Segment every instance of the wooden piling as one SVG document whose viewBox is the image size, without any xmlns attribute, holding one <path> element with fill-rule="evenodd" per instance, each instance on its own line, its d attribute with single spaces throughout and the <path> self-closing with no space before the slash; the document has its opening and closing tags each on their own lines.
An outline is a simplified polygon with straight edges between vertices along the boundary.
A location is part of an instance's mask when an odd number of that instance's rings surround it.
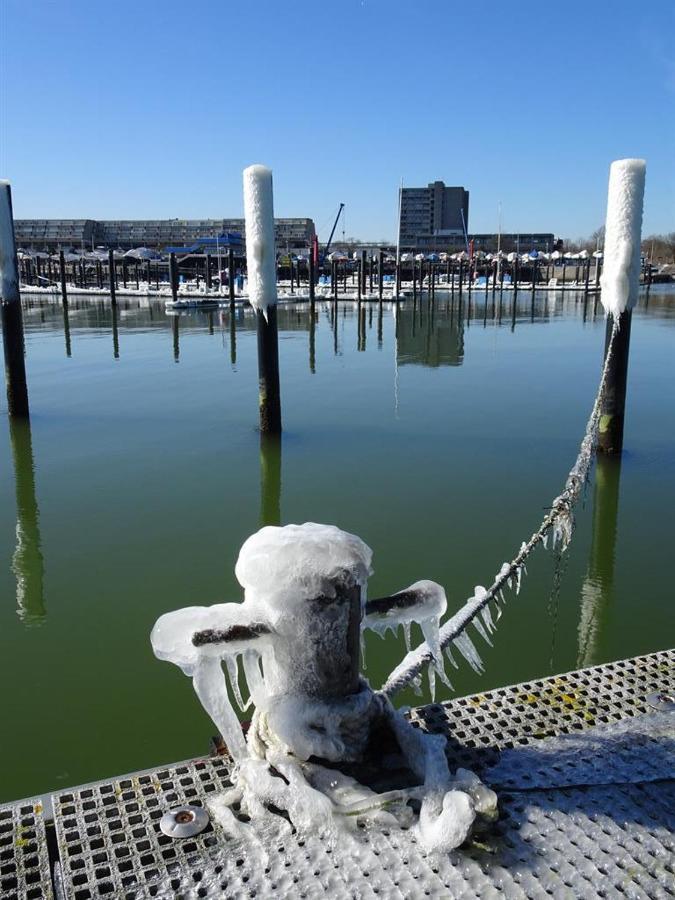
<svg viewBox="0 0 675 900">
<path fill-rule="evenodd" d="M 62 302 L 67 304 L 67 290 L 66 269 L 64 252 L 61 250 L 59 253 L 59 265 L 60 285 Z"/>
<path fill-rule="evenodd" d="M 174 304 L 177 300 L 178 296 L 178 270 L 175 252 L 171 252 L 169 258 L 169 276 L 172 298 Z"/>
<path fill-rule="evenodd" d="M 114 252 L 111 248 L 108 252 L 109 282 L 109 288 L 111 297 L 111 301 L 113 305 L 116 303 L 116 278 Z"/>
<path fill-rule="evenodd" d="M 232 314 L 235 306 L 235 271 L 234 252 L 231 246 L 228 250 L 228 285 L 230 309 Z"/>
<path fill-rule="evenodd" d="M 212 284 L 211 261 L 211 256 L 207 253 L 205 256 L 205 284 L 207 293 L 211 292 Z"/>
<path fill-rule="evenodd" d="M 27 419 L 29 415 L 29 406 L 25 364 L 24 336 L 20 294 L 18 264 L 16 251 L 12 205 L 11 188 L 9 182 L 0 182 L 0 302 L 8 411 L 10 417 Z"/>
<path fill-rule="evenodd" d="M 316 279 L 315 268 L 315 262 L 313 248 L 310 248 L 309 252 L 308 263 L 309 299 L 313 308 L 315 301 L 315 283 Z"/>
<path fill-rule="evenodd" d="M 276 305 L 270 305 L 267 309 L 267 319 L 261 310 L 256 310 L 258 347 L 259 397 L 260 424 L 261 432 L 269 434 L 278 434 L 282 431 L 279 380 L 278 341 L 277 310 Z"/>
<path fill-rule="evenodd" d="M 599 426 L 598 450 L 607 454 L 620 454 L 623 446 L 625 407 L 632 312 L 629 308 L 619 316 L 619 327 L 609 364 Z M 607 318 L 605 348 L 606 357 L 613 328 L 613 317 L 610 313 Z"/>
<path fill-rule="evenodd" d="M 260 430 L 265 434 L 280 434 L 282 430 L 280 392 L 277 311 L 277 290 L 272 171 L 265 166 L 253 165 L 244 170 L 243 177 L 249 299 L 256 316 L 257 332 Z"/>
</svg>

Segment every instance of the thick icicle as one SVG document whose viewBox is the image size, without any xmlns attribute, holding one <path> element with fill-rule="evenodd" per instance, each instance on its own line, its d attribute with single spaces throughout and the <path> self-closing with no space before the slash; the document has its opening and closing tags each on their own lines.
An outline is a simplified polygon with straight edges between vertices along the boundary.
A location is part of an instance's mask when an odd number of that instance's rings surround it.
<svg viewBox="0 0 675 900">
<path fill-rule="evenodd" d="M 236 656 L 227 654 L 223 656 L 226 666 L 231 687 L 237 703 L 241 710 L 247 709 L 251 702 L 251 698 L 245 703 L 242 697 L 239 685 L 239 677 L 238 660 Z"/>
<path fill-rule="evenodd" d="M 196 693 L 208 713 L 219 730 L 231 754 L 235 760 L 242 760 L 247 756 L 246 745 L 239 721 L 229 701 L 224 683 L 224 676 L 219 659 L 208 657 L 202 657 L 199 661 L 194 672 L 193 685 Z"/>
<path fill-rule="evenodd" d="M 453 642 L 474 670 L 480 675 L 483 671 L 482 661 L 471 639 L 466 632 L 463 632 L 453 639 Z"/>
</svg>

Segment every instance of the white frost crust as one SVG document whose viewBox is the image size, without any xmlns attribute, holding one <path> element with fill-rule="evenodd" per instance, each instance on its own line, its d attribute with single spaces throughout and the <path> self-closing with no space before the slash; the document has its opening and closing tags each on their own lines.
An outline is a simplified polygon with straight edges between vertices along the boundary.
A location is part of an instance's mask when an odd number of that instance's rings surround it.
<svg viewBox="0 0 675 900">
<path fill-rule="evenodd" d="M 271 169 L 261 165 L 252 165 L 243 171 L 243 184 L 248 285 L 248 294 L 251 305 L 267 317 L 267 309 L 277 304 L 276 267 L 272 174 Z"/>
<path fill-rule="evenodd" d="M 367 716 L 373 700 L 373 692 L 366 685 L 359 693 L 341 699 L 333 699 L 328 703 L 311 698 L 303 694 L 275 695 L 267 698 L 266 704 L 258 708 L 266 714 L 267 725 L 272 733 L 281 743 L 285 751 L 290 752 L 299 759 L 305 761 L 314 756 L 336 762 L 350 759 L 354 749 L 345 745 L 342 728 L 345 719 L 357 721 Z"/>
<path fill-rule="evenodd" d="M 335 597 L 334 579 L 342 573 L 347 573 L 355 583 L 361 585 L 364 596 L 368 576 L 372 573 L 371 567 L 372 551 L 361 539 L 334 526 L 311 523 L 301 525 L 267 526 L 248 538 L 241 549 L 235 570 L 236 577 L 245 590 L 247 602 L 254 599 L 265 605 L 271 617 L 288 616 L 293 606 L 308 599 L 320 596 Z"/>
<path fill-rule="evenodd" d="M 627 309 L 632 309 L 637 301 L 639 284 L 641 232 L 646 165 L 643 159 L 623 159 L 612 162 L 610 169 L 605 232 L 603 272 L 601 278 L 601 301 L 606 313 L 617 317 Z"/>
<path fill-rule="evenodd" d="M 151 642 L 155 655 L 160 659 L 169 661 L 179 666 L 187 676 L 193 676 L 199 661 L 204 658 L 222 658 L 226 655 L 234 655 L 242 652 L 250 647 L 250 642 L 228 642 L 224 651 L 224 644 L 208 644 L 198 647 L 192 645 L 192 637 L 195 632 L 210 629 L 221 629 L 239 625 L 249 625 L 253 622 L 265 622 L 264 610 L 254 609 L 252 604 L 227 603 L 229 604 L 217 604 L 207 607 L 201 606 L 189 607 L 164 614 L 156 622 L 151 633 Z M 260 647 L 265 638 L 257 638 L 255 644 L 256 648 Z"/>
<path fill-rule="evenodd" d="M 0 300 L 5 303 L 16 302 L 20 301 L 18 270 L 15 244 L 10 182 L 2 180 L 0 184 Z"/>
</svg>

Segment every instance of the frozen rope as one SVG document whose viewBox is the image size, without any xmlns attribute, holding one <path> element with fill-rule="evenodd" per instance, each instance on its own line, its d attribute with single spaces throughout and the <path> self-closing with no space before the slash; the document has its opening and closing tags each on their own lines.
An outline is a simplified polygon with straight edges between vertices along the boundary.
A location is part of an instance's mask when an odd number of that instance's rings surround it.
<svg viewBox="0 0 675 900">
<path fill-rule="evenodd" d="M 486 633 L 495 629 L 488 604 L 493 603 L 498 609 L 497 619 L 502 614 L 498 603 L 504 603 L 503 590 L 515 584 L 518 593 L 526 560 L 539 543 L 545 544 L 551 531 L 554 546 L 560 540 L 562 551 L 566 549 L 571 539 L 574 525 L 573 508 L 587 480 L 597 441 L 602 401 L 604 396 L 609 365 L 619 324 L 619 317 L 613 317 L 613 326 L 596 397 L 586 427 L 577 458 L 567 477 L 563 492 L 555 498 L 549 511 L 528 541 L 522 543 L 519 551 L 510 563 L 504 563 L 491 586 L 487 589 L 477 588 L 475 594 L 440 629 L 440 646 L 454 664 L 448 645 L 453 641 L 475 670 L 481 671 L 480 658 L 466 631 L 470 623 L 489 641 Z M 427 643 L 423 643 L 409 652 L 388 678 L 380 692 L 390 698 L 412 683 L 418 686 L 420 673 L 428 666 L 440 667 L 438 662 Z"/>
</svg>

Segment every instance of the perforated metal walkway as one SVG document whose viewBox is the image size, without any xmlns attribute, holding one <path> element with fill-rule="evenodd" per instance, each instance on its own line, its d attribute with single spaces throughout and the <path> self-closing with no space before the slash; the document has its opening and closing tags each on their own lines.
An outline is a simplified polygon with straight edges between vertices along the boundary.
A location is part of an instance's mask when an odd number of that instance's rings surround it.
<svg viewBox="0 0 675 900">
<path fill-rule="evenodd" d="M 164 812 L 183 803 L 203 805 L 209 796 L 229 784 L 227 758 L 205 758 L 59 793 L 51 797 L 60 870 L 55 897 L 77 898 L 318 897 L 355 898 L 492 897 L 520 898 L 675 897 L 675 713 L 652 697 L 675 695 L 675 651 L 666 651 L 413 710 L 410 719 L 419 727 L 448 735 L 451 765 L 471 768 L 499 791 L 500 818 L 451 855 L 429 856 L 419 847 L 411 830 L 361 829 L 333 845 L 323 839 L 298 837 L 283 818 L 272 816 L 246 839 L 233 840 L 211 826 L 195 837 L 175 841 L 160 832 L 159 821 Z M 0 898 L 52 898 L 42 800 L 0 807 Z"/>
</svg>

